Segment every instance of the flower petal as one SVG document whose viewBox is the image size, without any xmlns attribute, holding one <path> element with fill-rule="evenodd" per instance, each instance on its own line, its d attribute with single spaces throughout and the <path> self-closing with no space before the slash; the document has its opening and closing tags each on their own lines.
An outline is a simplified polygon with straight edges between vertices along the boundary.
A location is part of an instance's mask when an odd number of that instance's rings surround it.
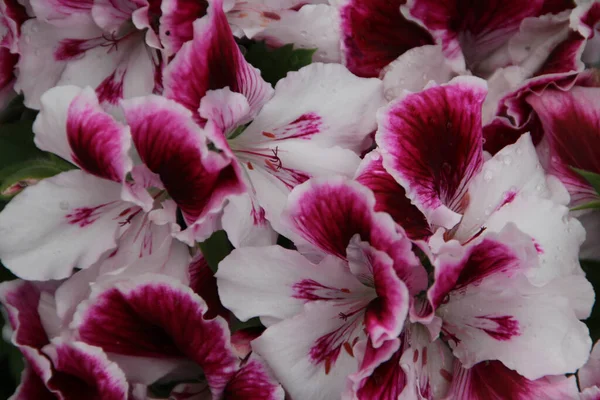
<svg viewBox="0 0 600 400">
<path fill-rule="evenodd" d="M 243 193 L 245 186 L 239 179 L 231 160 L 225 155 L 208 149 L 203 131 L 193 122 L 191 113 L 183 107 L 173 101 L 157 96 L 151 96 L 123 101 L 126 118 L 131 128 L 133 140 L 141 158 L 151 171 L 158 174 L 168 193 L 182 210 L 187 225 L 196 223 L 201 224 L 213 213 L 221 210 L 228 196 Z"/>
<path fill-rule="evenodd" d="M 412 240 L 426 240 L 432 233 L 428 223 L 423 214 L 410 201 L 406 196 L 406 192 L 384 168 L 381 155 L 377 149 L 366 155 L 363 160 L 356 174 L 356 180 L 360 183 L 368 188 L 374 193 L 376 201 L 375 206 L 375 211 L 388 213 L 394 220 L 399 225 L 405 230 L 408 237 Z"/>
<path fill-rule="evenodd" d="M 163 0 L 160 6 L 162 14 L 160 20 L 160 25 L 159 29 L 161 42 L 163 45 L 168 56 L 175 55 L 185 42 L 193 39 L 194 35 L 194 21 L 206 15 L 209 4 L 206 0 L 195 1 L 177 0 Z"/>
<path fill-rule="evenodd" d="M 346 377 L 357 369 L 358 364 L 351 350 L 353 344 L 364 338 L 361 325 L 350 319 L 342 318 L 339 313 L 347 310 L 341 305 L 337 307 L 329 302 L 315 302 L 306 304 L 302 313 L 291 319 L 285 320 L 270 327 L 257 339 L 251 343 L 254 351 L 264 358 L 277 378 L 292 398 L 318 400 L 326 400 L 339 397 L 344 388 Z"/>
<path fill-rule="evenodd" d="M 69 0 L 31 0 L 30 2 L 34 15 L 41 20 L 53 21 L 53 23 L 60 23 L 60 21 L 75 17 L 79 14 L 87 14 L 91 11 L 94 1 L 94 0 L 71 1 Z"/>
<path fill-rule="evenodd" d="M 278 236 L 265 217 L 265 210 L 253 201 L 250 194 L 243 194 L 243 195 L 231 197 L 224 209 L 222 224 L 223 228 L 227 233 L 228 238 L 235 248 L 251 246 L 267 246 L 275 244 Z"/>
<path fill-rule="evenodd" d="M 189 287 L 207 303 L 208 310 L 204 316 L 207 319 L 211 319 L 219 315 L 225 319 L 229 319 L 230 314 L 229 310 L 224 307 L 219 296 L 217 288 L 217 281 L 205 258 L 200 253 L 194 257 L 188 268 L 190 279 Z"/>
<path fill-rule="evenodd" d="M 342 21 L 342 44 L 345 65 L 356 75 L 366 77 L 378 77 L 379 73 L 383 67 L 390 63 L 409 49 L 425 45 L 433 44 L 433 39 L 427 31 L 417 24 L 406 19 L 400 12 L 400 6 L 406 3 L 406 0 L 395 0 L 391 1 L 377 0 L 366 2 L 358 0 L 349 0 L 344 2 L 340 10 Z"/>
<path fill-rule="evenodd" d="M 459 365 L 455 370 L 449 394 L 450 398 L 458 400 L 475 400 L 508 398 L 512 399 L 527 400 L 550 399 L 578 399 L 578 391 L 574 377 L 554 376 L 548 376 L 535 380 L 529 380 L 508 368 L 498 361 L 480 363 L 468 369 Z"/>
<path fill-rule="evenodd" d="M 356 344 L 353 350 L 360 362 L 358 372 L 351 374 L 348 379 L 349 390 L 345 393 L 343 398 L 365 400 L 376 398 L 381 399 L 397 399 L 404 389 L 406 377 L 399 363 L 401 353 L 400 348 L 401 341 L 397 339 L 385 341 L 380 348 L 374 348 L 368 341 L 362 341 Z"/>
<path fill-rule="evenodd" d="M 91 399 L 121 400 L 127 398 L 129 386 L 122 370 L 113 362 L 109 361 L 102 349 L 64 338 L 56 338 L 42 350 L 52 360 L 53 372 L 52 377 L 48 380 L 47 385 L 50 389 L 59 392 L 64 400 L 76 400 L 84 396 Z"/>
<path fill-rule="evenodd" d="M 27 365 L 21 374 L 21 381 L 14 394 L 8 400 L 27 400 L 31 399 L 42 400 L 56 400 L 56 395 L 47 388 L 43 380 L 31 366 Z"/>
<path fill-rule="evenodd" d="M 315 63 L 305 67 L 296 72 L 291 72 L 277 83 L 274 96 L 263 108 L 246 130 L 233 142 L 238 147 L 252 147 L 262 142 L 273 143 L 287 139 L 299 139 L 317 143 L 324 147 L 338 146 L 352 150 L 359 154 L 371 145 L 368 135 L 374 131 L 376 124 L 374 113 L 384 103 L 381 81 L 374 79 L 365 79 L 354 76 L 344 67 L 338 64 L 327 64 Z"/>
<path fill-rule="evenodd" d="M 575 87 L 568 92 L 553 90 L 546 90 L 540 96 L 532 95 L 527 98 L 527 102 L 531 105 L 540 119 L 544 130 L 544 140 L 547 144 L 550 153 L 542 159 L 548 172 L 558 177 L 564 183 L 572 197 L 571 205 L 578 205 L 597 198 L 598 196 L 586 180 L 569 167 L 574 167 L 600 174 L 600 162 L 594 149 L 600 148 L 600 117 L 597 111 L 597 105 L 600 100 L 600 88 Z M 573 127 L 577 127 L 574 135 Z"/>
<path fill-rule="evenodd" d="M 294 44 L 294 48 L 317 49 L 311 58 L 313 62 L 341 62 L 339 20 L 338 11 L 336 7 L 324 4 L 306 4 L 297 11 L 293 10 L 283 10 L 278 13 L 278 18 L 267 25 L 266 29 L 253 36 L 257 40 L 265 40 L 270 47 L 278 47 L 290 43 Z M 305 28 L 310 25 L 310 30 Z"/>
<path fill-rule="evenodd" d="M 159 359 L 170 358 L 188 358 L 201 366 L 215 396 L 220 394 L 235 371 L 237 361 L 229 346 L 229 332 L 224 321 L 219 318 L 208 320 L 204 318 L 207 308 L 206 303 L 187 287 L 174 280 L 161 275 L 148 274 L 115 283 L 105 288 L 95 288 L 90 299 L 80 306 L 74 318 L 73 328 L 77 331 L 78 337 L 86 343 L 101 347 L 108 353 L 130 356 L 150 357 Z M 178 321 L 187 321 L 185 329 L 181 330 Z M 141 338 L 139 332 L 147 332 Z"/>
<path fill-rule="evenodd" d="M 426 273 L 411 251 L 411 243 L 388 215 L 374 211 L 375 199 L 372 193 L 358 183 L 341 178 L 327 178 L 325 179 L 313 179 L 297 187 L 290 195 L 287 208 L 282 217 L 295 233 L 313 246 L 329 254 L 345 259 L 348 245 L 355 234 L 360 235 L 361 240 L 367 242 L 378 250 L 386 252 L 394 261 L 394 268 L 398 276 L 407 286 L 411 294 L 416 294 L 426 286 Z"/>
<path fill-rule="evenodd" d="M 457 70 L 463 70 L 467 68 L 480 74 L 486 74 L 499 67 L 505 66 L 507 60 L 500 58 L 495 53 L 502 49 L 513 35 L 518 32 L 521 23 L 525 18 L 538 16 L 551 12 L 555 13 L 573 7 L 572 2 L 567 1 L 561 2 L 553 7 L 545 6 L 545 0 L 536 0 L 523 4 L 517 0 L 503 2 L 495 0 L 475 7 L 468 1 L 462 0 L 446 0 L 442 1 L 422 0 L 409 0 L 404 11 L 427 28 L 438 42 L 442 44 L 445 55 L 454 65 Z"/>
<path fill-rule="evenodd" d="M 117 122 L 100 107 L 95 92 L 89 87 L 83 90 L 73 86 L 62 86 L 47 91 L 41 98 L 42 108 L 33 127 L 36 145 L 43 150 L 52 152 L 78 165 L 84 170 L 96 176 L 118 182 L 123 182 L 127 173 L 132 169 L 132 160 L 127 156 L 131 144 L 129 130 L 124 126 Z"/>
<path fill-rule="evenodd" d="M 393 102 L 378 115 L 379 126 L 376 139 L 383 157 L 383 166 L 407 191 L 407 195 L 411 200 L 425 215 L 431 224 L 451 228 L 460 220 L 460 214 L 464 208 L 464 200 L 469 182 L 481 167 L 483 160 L 481 134 L 481 106 L 486 95 L 485 82 L 473 77 L 458 77 L 446 85 L 433 87 Z"/>
<path fill-rule="evenodd" d="M 582 365 L 587 359 L 591 345 L 588 329 L 576 316 L 569 301 L 550 288 L 536 288 L 521 274 L 535 262 L 535 251 L 529 237 L 508 226 L 499 236 L 493 237 L 488 236 L 471 250 L 461 271 L 454 289 L 445 303 L 440 306 L 437 314 L 445 321 L 442 330 L 451 339 L 450 344 L 455 355 L 467 369 L 484 360 L 497 360 L 529 379 L 537 379 L 546 375 L 558 375 L 574 371 Z M 496 262 L 503 253 L 502 262 Z M 499 287 L 506 288 L 498 292 Z"/>
<path fill-rule="evenodd" d="M 600 346 L 598 341 L 593 347 L 589 359 L 584 366 L 580 368 L 577 375 L 578 377 L 579 385 L 582 389 L 591 387 L 596 386 L 600 387 Z"/>
<path fill-rule="evenodd" d="M 273 377 L 271 373 L 260 358 L 253 353 L 244 365 L 238 370 L 225 389 L 223 397 L 226 400 L 242 399 L 255 400 L 284 400 L 284 392 L 282 388 Z"/>
<path fill-rule="evenodd" d="M 447 83 L 456 75 L 447 63 L 445 59 L 440 45 L 425 45 L 408 50 L 388 65 L 382 70 L 384 91 L 387 100 L 392 100 L 403 95 L 405 90 L 412 92 L 418 92 L 424 89 L 431 80 L 439 84 Z"/>
<path fill-rule="evenodd" d="M 251 115 L 255 115 L 260 108 L 272 95 L 272 87 L 262 79 L 259 71 L 246 62 L 235 41 L 222 7 L 222 0 L 216 0 L 211 3 L 206 17 L 194 21 L 194 39 L 184 44 L 174 59 L 165 70 L 164 81 L 166 97 L 175 100 L 194 113 L 194 117 L 200 122 L 204 122 L 196 113 L 202 99 L 208 90 L 220 89 L 228 86 L 233 91 L 243 94 L 248 100 Z"/>
<path fill-rule="evenodd" d="M 399 279 L 394 270 L 393 260 L 385 253 L 375 249 L 367 243 L 357 241 L 358 237 L 355 236 L 347 250 L 350 268 L 359 280 L 374 287 L 377 297 L 370 302 L 365 313 L 365 329 L 374 347 L 380 347 L 385 341 L 392 340 L 398 337 L 402 331 L 409 310 L 410 296 L 405 284 Z"/>
<path fill-rule="evenodd" d="M 303 303 L 320 300 L 341 300 L 369 296 L 369 291 L 352 275 L 343 262 L 332 257 L 324 259 L 320 264 L 314 264 L 295 251 L 284 249 L 278 246 L 261 247 L 236 249 L 222 261 L 216 274 L 221 299 L 224 305 L 243 321 L 257 316 L 271 322 L 289 318 L 301 312 Z"/>
<path fill-rule="evenodd" d="M 122 213 L 132 209 L 133 204 L 120 201 L 121 185 L 107 180 L 97 178 L 82 171 L 75 170 L 62 173 L 54 177 L 46 179 L 26 189 L 13 199 L 0 214 L 0 232 L 10 232 L 10 234 L 2 234 L 0 242 L 0 256 L 5 266 L 18 276 L 28 279 L 43 280 L 64 278 L 70 276 L 74 268 L 86 268 L 98 260 L 102 254 L 116 245 L 116 239 L 120 234 Z"/>
</svg>

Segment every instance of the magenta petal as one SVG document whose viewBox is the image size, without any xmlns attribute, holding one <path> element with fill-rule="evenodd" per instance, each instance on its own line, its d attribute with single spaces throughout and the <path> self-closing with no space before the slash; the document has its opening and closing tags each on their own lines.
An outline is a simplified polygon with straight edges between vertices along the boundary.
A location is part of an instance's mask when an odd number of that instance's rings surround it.
<svg viewBox="0 0 600 400">
<path fill-rule="evenodd" d="M 525 18 L 538 16 L 550 12 L 557 12 L 573 7 L 572 1 L 554 1 L 534 0 L 524 3 L 519 0 L 491 0 L 479 2 L 468 0 L 410 0 L 407 5 L 410 15 L 431 31 L 436 40 L 442 44 L 444 52 L 449 59 L 455 62 L 459 68 L 465 68 L 465 62 L 468 69 L 476 71 L 480 68 L 482 63 L 489 61 L 490 56 L 508 42 L 511 37 L 518 32 L 521 23 Z M 506 65 L 496 65 L 501 67 Z"/>
<path fill-rule="evenodd" d="M 199 253 L 192 261 L 189 266 L 189 271 L 190 281 L 189 285 L 195 293 L 199 295 L 207 304 L 208 310 L 204 316 L 207 319 L 211 319 L 217 316 L 221 316 L 228 321 L 231 313 L 223 305 L 218 295 L 217 285 L 217 281 L 205 258 Z"/>
<path fill-rule="evenodd" d="M 372 347 L 370 343 L 363 342 L 357 344 L 355 348 L 357 353 L 362 353 L 362 358 L 358 372 L 354 374 L 350 375 L 349 379 L 352 384 L 352 391 L 358 400 L 364 400 L 377 399 L 392 400 L 396 400 L 403 391 L 406 386 L 406 375 L 400 365 L 400 358 L 402 354 L 402 350 L 399 339 L 393 339 L 385 342 L 381 347 L 377 348 Z"/>
<path fill-rule="evenodd" d="M 381 69 L 411 48 L 429 44 L 433 44 L 433 39 L 427 31 L 414 22 L 407 20 L 400 12 L 400 6 L 406 3 L 406 0 L 371 0 L 367 1 L 359 0 L 350 0 L 344 4 L 340 11 L 342 20 L 342 43 L 344 54 L 345 64 L 350 71 L 361 77 L 378 77 Z"/>
<path fill-rule="evenodd" d="M 35 369 L 27 365 L 21 375 L 21 381 L 15 392 L 9 400 L 29 400 L 33 399 L 38 400 L 56 400 L 57 396 L 48 389 L 40 376 L 36 373 Z"/>
<path fill-rule="evenodd" d="M 91 400 L 122 400 L 127 398 L 129 386 L 123 372 L 114 362 L 109 361 L 102 349 L 79 342 L 74 342 L 70 339 L 57 338 L 53 340 L 52 344 L 44 348 L 44 352 L 48 355 L 52 362 L 53 368 L 53 373 L 47 384 L 50 389 L 59 392 L 63 400 L 76 400 L 84 398 Z"/>
<path fill-rule="evenodd" d="M 208 1 L 204 0 L 162 0 L 161 5 L 162 15 L 160 21 L 160 39 L 168 55 L 174 55 L 182 46 L 186 42 L 193 39 L 194 31 L 193 25 L 195 20 L 202 17 L 206 14 L 208 7 Z"/>
<path fill-rule="evenodd" d="M 374 211 L 375 200 L 372 193 L 358 183 L 339 177 L 334 178 L 312 179 L 294 189 L 289 196 L 288 205 L 282 217 L 294 231 L 314 246 L 329 254 L 346 259 L 346 249 L 353 236 L 358 234 L 361 240 L 367 242 L 378 250 L 385 252 L 394 260 L 394 268 L 398 276 L 407 286 L 411 294 L 417 293 L 426 286 L 426 273 L 412 252 L 410 241 L 388 215 Z"/>
<path fill-rule="evenodd" d="M 479 170 L 483 162 L 481 117 L 481 107 L 486 94 L 485 82 L 476 78 L 468 77 L 454 78 L 448 85 L 433 87 L 392 102 L 378 117 L 379 123 L 376 139 L 383 157 L 384 168 L 407 190 L 407 195 L 412 201 L 425 215 L 431 224 L 452 228 L 460 219 L 459 214 L 469 202 L 466 193 L 469 181 Z"/>
<path fill-rule="evenodd" d="M 149 96 L 123 102 L 126 118 L 131 128 L 133 140 L 141 158 L 151 171 L 158 174 L 168 193 L 182 210 L 187 223 L 190 224 L 205 217 L 214 210 L 219 210 L 228 196 L 243 193 L 246 187 L 238 177 L 233 161 L 225 155 L 208 149 L 204 132 L 193 122 L 191 113 L 176 102 L 157 96 Z"/>
<path fill-rule="evenodd" d="M 361 250 L 372 272 L 374 286 L 378 296 L 367 305 L 364 322 L 366 330 L 374 347 L 380 347 L 385 341 L 397 338 L 401 333 L 408 313 L 410 298 L 406 285 L 399 279 L 394 270 L 393 260 L 383 252 L 374 249 L 366 244 Z"/>
<path fill-rule="evenodd" d="M 84 342 L 103 348 L 106 352 L 124 355 L 159 358 L 160 359 L 187 358 L 201 365 L 214 395 L 221 393 L 237 367 L 237 358 L 233 355 L 230 345 L 230 336 L 225 321 L 219 318 L 208 320 L 204 318 L 207 308 L 206 303 L 189 288 L 174 280 L 161 275 L 147 274 L 128 281 L 117 282 L 113 286 L 93 294 L 91 298 L 79 308 L 74 318 L 74 324 L 79 336 Z"/>
<path fill-rule="evenodd" d="M 222 0 L 215 0 L 210 5 L 207 16 L 197 20 L 194 24 L 194 39 L 186 43 L 166 69 L 164 82 L 165 88 L 165 96 L 178 102 L 193 112 L 198 122 L 204 122 L 197 113 L 200 102 L 207 91 L 229 87 L 232 91 L 241 93 L 247 98 L 250 105 L 251 113 L 254 115 L 273 93 L 273 88 L 261 78 L 259 71 L 246 62 L 235 41 L 225 15 L 222 9 Z"/>
<path fill-rule="evenodd" d="M 0 301 L 7 311 L 8 316 L 8 320 L 13 330 L 13 343 L 19 347 L 27 347 L 39 350 L 50 342 L 43 327 L 38 311 L 38 307 L 40 299 L 41 287 L 31 282 L 18 280 L 14 281 L 7 282 L 0 284 Z"/>
<path fill-rule="evenodd" d="M 534 380 L 529 380 L 521 376 L 516 372 L 508 368 L 498 361 L 488 361 L 477 364 L 469 369 L 465 369 L 461 366 L 456 367 L 448 397 L 457 400 L 517 399 L 522 400 L 557 399 L 577 399 L 579 394 L 574 376 L 568 378 L 564 376 L 549 376 Z"/>
<path fill-rule="evenodd" d="M 87 88 L 71 102 L 68 110 L 67 123 L 67 135 L 69 144 L 72 150 L 73 161 L 86 171 L 99 177 L 119 182 L 124 181 L 126 175 L 133 166 L 128 157 L 128 152 L 130 145 L 130 137 L 128 128 L 120 124 L 101 108 L 94 92 L 91 88 Z"/>
<path fill-rule="evenodd" d="M 267 367 L 259 357 L 254 354 L 249 357 L 247 362 L 239 369 L 227 385 L 223 397 L 224 400 L 235 400 L 239 399 L 250 400 L 284 400 L 284 392 L 282 388 L 272 376 Z"/>
<path fill-rule="evenodd" d="M 375 194 L 375 211 L 388 213 L 406 232 L 407 236 L 412 240 L 425 240 L 430 237 L 432 233 L 428 223 L 422 212 L 410 202 L 403 187 L 397 183 L 395 179 L 384 169 L 382 159 L 379 152 L 376 150 L 366 155 L 357 172 L 356 180 L 363 185 L 370 189 Z"/>
<path fill-rule="evenodd" d="M 597 154 L 600 147 L 600 115 L 597 108 L 600 101 L 600 88 L 594 88 L 574 87 L 571 91 L 546 90 L 540 95 L 532 95 L 527 98 L 527 102 L 532 106 L 540 120 L 544 131 L 544 140 L 548 146 L 549 154 L 541 159 L 549 173 L 555 175 L 560 178 L 570 192 L 572 204 L 581 204 L 598 197 L 595 191 L 588 182 L 569 168 L 574 167 L 600 174 L 600 159 Z"/>
<path fill-rule="evenodd" d="M 454 290 L 460 291 L 470 285 L 478 285 L 484 280 L 498 274 L 513 276 L 524 272 L 524 266 L 520 257 L 511 247 L 497 239 L 496 234 L 490 234 L 479 243 L 471 247 L 467 250 L 458 243 L 448 244 L 446 246 L 435 262 L 435 272 L 434 283 L 428 291 L 428 297 L 434 310 L 442 304 L 448 294 Z M 514 238 L 518 238 L 517 229 L 512 226 Z M 529 239 L 524 234 L 520 233 L 525 241 Z M 535 252 L 532 242 L 530 251 Z"/>
</svg>

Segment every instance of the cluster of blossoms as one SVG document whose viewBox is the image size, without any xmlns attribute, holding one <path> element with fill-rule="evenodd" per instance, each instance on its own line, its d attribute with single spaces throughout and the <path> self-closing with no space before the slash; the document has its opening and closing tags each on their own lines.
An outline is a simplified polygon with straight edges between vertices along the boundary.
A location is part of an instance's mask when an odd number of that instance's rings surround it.
<svg viewBox="0 0 600 400">
<path fill-rule="evenodd" d="M 33 125 L 36 146 L 73 164 L 73 168 L 33 183 L 16 195 L 0 214 L 0 259 L 20 279 L 0 284 L 0 299 L 11 327 L 6 330 L 27 363 L 14 399 L 289 399 L 293 400 L 372 399 L 517 399 L 521 400 L 600 399 L 600 345 L 594 348 L 585 320 L 591 312 L 596 297 L 578 259 L 600 257 L 600 211 L 570 211 L 600 200 L 592 184 L 571 167 L 600 174 L 600 1 L 535 0 L 0 0 L 0 106 L 21 92 L 26 106 L 39 111 Z M 244 57 L 244 43 L 264 40 L 272 49 L 291 43 L 298 48 L 315 49 L 312 64 L 289 73 L 273 87 Z M 208 263 L 210 237 L 223 230 L 234 250 L 215 266 Z"/>
</svg>

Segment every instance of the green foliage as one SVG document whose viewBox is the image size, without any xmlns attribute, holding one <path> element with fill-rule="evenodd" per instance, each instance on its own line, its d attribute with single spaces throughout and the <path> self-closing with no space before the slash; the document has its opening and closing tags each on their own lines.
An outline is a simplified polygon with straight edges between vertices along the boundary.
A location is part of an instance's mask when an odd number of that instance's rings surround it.
<svg viewBox="0 0 600 400">
<path fill-rule="evenodd" d="M 583 177 L 593 188 L 600 197 L 600 174 L 598 174 L 588 171 L 572 167 L 570 168 Z M 572 208 L 573 211 L 577 210 L 590 209 L 600 209 L 600 199 L 595 201 Z"/>
<path fill-rule="evenodd" d="M 275 49 L 269 49 L 264 42 L 256 42 L 248 45 L 245 57 L 247 61 L 255 67 L 261 70 L 261 74 L 263 78 L 274 86 L 278 81 L 286 76 L 289 71 L 296 71 L 312 62 L 313 55 L 316 49 L 294 49 L 293 44 L 288 44 Z"/>
<path fill-rule="evenodd" d="M 229 241 L 226 233 L 223 229 L 215 232 L 205 241 L 199 244 L 200 249 L 203 255 L 213 272 L 216 272 L 218 267 L 219 262 L 223 260 L 233 249 L 233 247 Z"/>
</svg>

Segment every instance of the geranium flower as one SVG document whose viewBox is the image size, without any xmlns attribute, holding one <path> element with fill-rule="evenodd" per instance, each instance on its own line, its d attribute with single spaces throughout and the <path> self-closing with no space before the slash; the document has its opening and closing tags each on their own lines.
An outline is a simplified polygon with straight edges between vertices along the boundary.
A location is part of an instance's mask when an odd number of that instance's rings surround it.
<svg viewBox="0 0 600 400">
<path fill-rule="evenodd" d="M 367 338 L 377 347 L 398 336 L 402 330 L 410 302 L 410 295 L 424 289 L 426 284 L 425 272 L 412 252 L 410 243 L 401 230 L 395 227 L 389 216 L 373 211 L 374 199 L 369 192 L 355 183 L 341 178 L 311 179 L 292 191 L 285 218 L 296 234 L 325 254 L 317 265 L 296 252 L 275 246 L 238 249 L 221 262 L 217 274 L 219 293 L 224 304 L 243 321 L 258 315 L 268 328 L 260 337 L 252 342 L 253 349 L 265 359 L 290 395 L 295 398 L 327 399 L 340 395 L 346 377 L 358 367 L 353 351 L 355 343 Z"/>
<path fill-rule="evenodd" d="M 15 0 L 2 0 L 0 3 L 0 107 L 5 107 L 11 99 L 17 95 L 14 90 L 15 77 L 15 67 L 19 58 L 19 53 L 18 40 L 22 24 L 29 18 L 24 7 Z"/>
<path fill-rule="evenodd" d="M 187 183 L 200 178 L 184 179 L 181 168 L 172 168 L 167 165 L 180 162 L 162 148 L 149 145 L 159 138 L 164 139 L 178 135 L 177 144 L 195 143 L 197 134 L 181 138 L 182 132 L 175 133 L 165 120 L 174 120 L 176 111 L 179 123 L 188 126 L 196 121 L 198 128 L 203 127 L 216 150 L 236 162 L 230 175 L 219 178 L 220 182 L 229 181 L 246 187 L 244 195 L 229 199 L 223 218 L 223 226 L 233 244 L 273 244 L 275 236 L 269 223 L 279 232 L 285 230 L 278 221 L 289 190 L 313 176 L 340 174 L 352 176 L 359 162 L 358 154 L 370 145 L 368 135 L 375 129 L 374 112 L 382 103 L 381 82 L 357 78 L 339 65 L 313 64 L 289 75 L 277 84 L 275 91 L 260 77 L 260 73 L 245 61 L 235 42 L 223 11 L 214 2 L 209 9 L 207 17 L 195 23 L 195 39 L 185 44 L 166 70 L 164 94 L 190 110 L 193 119 L 178 111 L 182 106 L 157 97 L 141 98 L 124 102 L 125 114 L 132 131 L 133 139 L 142 159 L 154 173 L 159 174 L 168 191 L 176 201 L 179 194 L 168 188 L 171 182 L 179 182 L 181 194 L 197 201 L 200 195 L 192 195 Z M 190 236 L 184 239 L 190 244 L 199 238 Z M 189 162 L 187 169 L 192 170 L 196 164 Z M 351 87 L 353 96 L 344 92 Z M 207 191 L 207 185 L 198 186 Z"/>
</svg>

